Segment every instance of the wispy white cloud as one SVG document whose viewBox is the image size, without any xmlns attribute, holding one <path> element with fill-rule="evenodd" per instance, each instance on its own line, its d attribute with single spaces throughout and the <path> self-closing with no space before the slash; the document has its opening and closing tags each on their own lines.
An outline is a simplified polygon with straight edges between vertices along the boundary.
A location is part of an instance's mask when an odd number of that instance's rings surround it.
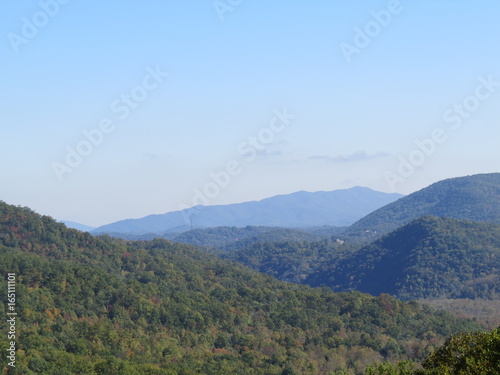
<svg viewBox="0 0 500 375">
<path fill-rule="evenodd" d="M 371 154 L 364 151 L 358 151 L 348 155 L 339 155 L 334 157 L 322 155 L 314 155 L 309 157 L 308 160 L 322 160 L 330 162 L 339 163 L 346 163 L 364 161 L 379 158 L 390 156 L 390 154 L 382 152 L 371 153 Z"/>
</svg>

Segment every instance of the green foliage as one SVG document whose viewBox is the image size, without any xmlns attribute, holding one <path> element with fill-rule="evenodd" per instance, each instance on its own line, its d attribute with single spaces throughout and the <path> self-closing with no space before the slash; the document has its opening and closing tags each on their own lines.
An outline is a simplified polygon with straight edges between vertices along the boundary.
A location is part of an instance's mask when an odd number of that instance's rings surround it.
<svg viewBox="0 0 500 375">
<path fill-rule="evenodd" d="M 420 218 L 363 248 L 337 240 L 325 240 L 314 242 L 288 241 L 257 243 L 221 256 L 242 263 L 258 271 L 272 275 L 281 280 L 305 284 L 312 286 L 327 286 L 336 291 L 357 290 L 375 295 L 388 293 L 403 299 L 440 298 L 496 299 L 500 294 L 500 278 L 497 273 L 500 268 L 500 225 L 496 224 L 478 223 L 454 219 L 429 217 Z"/>
<path fill-rule="evenodd" d="M 458 335 L 454 335 L 447 340 L 445 344 L 427 357 L 423 362 L 423 369 L 416 369 L 414 364 L 407 361 L 396 364 L 387 363 L 369 366 L 366 370 L 366 375 L 498 375 L 500 372 L 500 328 L 491 332 L 469 333 Z"/>
<path fill-rule="evenodd" d="M 422 374 L 429 375 L 452 375 L 456 374 L 465 375 L 497 375 L 500 371 L 500 328 L 489 333 L 469 333 L 451 337 L 445 344 L 445 345 L 432 354 L 422 363 L 425 370 Z"/>
<path fill-rule="evenodd" d="M 500 269 L 500 225 L 480 223 L 445 218 L 423 217 L 389 234 L 340 261 L 333 262 L 327 270 L 318 272 L 307 280 L 310 285 L 316 286 L 327 285 L 336 290 L 358 290 L 372 294 L 389 293 L 403 299 L 434 298 L 480 298 L 495 299 L 500 295 L 498 270 Z"/>
<path fill-rule="evenodd" d="M 223 227 L 205 228 L 198 228 L 179 233 L 166 232 L 162 233 L 152 233 L 140 235 L 121 233 L 107 233 L 112 236 L 128 240 L 152 240 L 158 238 L 168 239 L 180 243 L 189 244 L 197 246 L 207 252 L 217 254 L 223 254 L 241 249 L 259 243 L 283 241 L 299 241 L 312 242 L 341 233 L 346 227 L 334 227 L 330 226 L 300 229 L 295 229 L 275 227 L 253 226 L 247 226 L 243 228 L 222 226 Z"/>
<path fill-rule="evenodd" d="M 231 252 L 228 254 L 221 254 L 225 258 L 235 260 L 261 272 L 272 275 L 281 280 L 291 282 L 311 284 L 310 278 L 326 265 L 332 267 L 345 257 L 354 251 L 357 247 L 330 239 L 326 239 L 318 242 L 290 241 L 284 241 L 257 243 L 236 251 Z"/>
<path fill-rule="evenodd" d="M 491 330 L 500 326 L 500 316 L 498 313 L 500 310 L 500 300 L 482 299 L 423 299 L 418 301 L 419 303 L 426 304 L 436 309 L 442 309 L 450 312 L 456 316 L 465 317 L 471 319 L 477 319 L 483 323 L 487 329 Z"/>
<path fill-rule="evenodd" d="M 284 228 L 268 227 L 247 226 L 243 228 L 231 227 L 222 227 L 199 229 L 194 229 L 176 236 L 173 240 L 176 242 L 200 246 L 217 248 L 224 251 L 234 251 L 251 245 L 256 243 L 288 240 L 295 241 L 312 241 L 320 239 L 316 235 L 301 230 Z"/>
<path fill-rule="evenodd" d="M 410 361 L 405 361 L 394 364 L 387 362 L 381 364 L 377 364 L 369 366 L 366 370 L 365 375 L 411 375 L 415 374 L 415 364 Z"/>
<path fill-rule="evenodd" d="M 187 246 L 163 240 L 129 242 L 105 237 L 95 238 L 88 234 L 68 229 L 49 218 L 37 215 L 28 209 L 13 207 L 0 202 L 0 273 L 15 272 L 17 276 L 16 294 L 20 323 L 16 369 L 8 369 L 7 374 L 120 374 L 141 375 L 236 374 L 261 375 L 290 373 L 315 375 L 333 373 L 347 369 L 352 374 L 362 374 L 367 365 L 386 360 L 421 360 L 453 333 L 482 329 L 479 325 L 414 303 L 401 302 L 387 295 L 375 297 L 360 293 L 334 293 L 325 288 L 314 289 L 304 286 L 285 283 Z M 0 302 L 6 303 L 6 288 L 0 288 Z"/>
</svg>

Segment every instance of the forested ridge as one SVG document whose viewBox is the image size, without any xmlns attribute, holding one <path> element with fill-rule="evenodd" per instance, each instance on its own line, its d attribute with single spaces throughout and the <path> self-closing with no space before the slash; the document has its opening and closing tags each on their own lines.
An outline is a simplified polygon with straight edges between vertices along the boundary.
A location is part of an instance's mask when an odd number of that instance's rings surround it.
<svg viewBox="0 0 500 375">
<path fill-rule="evenodd" d="M 422 216 L 448 217 L 463 220 L 500 224 L 500 172 L 447 179 L 438 182 L 376 210 L 355 223 L 344 232 L 344 236 L 351 241 L 366 243 L 370 242 Z"/>
<path fill-rule="evenodd" d="M 237 261 L 261 272 L 272 275 L 281 280 L 292 282 L 307 284 L 315 281 L 314 278 L 318 275 L 321 280 L 325 279 L 324 286 L 329 286 L 326 277 L 322 277 L 323 270 L 335 270 L 341 260 L 352 255 L 355 251 L 359 250 L 359 245 L 354 245 L 331 239 L 325 239 L 318 241 L 311 242 L 301 241 L 281 241 L 257 242 L 246 247 L 225 253 L 220 254 L 222 257 Z"/>
<path fill-rule="evenodd" d="M 429 298 L 483 298 L 496 299 L 499 295 L 500 243 L 500 225 L 473 222 L 454 219 L 432 217 L 428 216 L 416 220 L 367 246 L 353 253 L 350 257 L 343 259 L 328 270 L 320 274 L 317 280 L 309 280 L 312 285 L 329 285 L 335 290 L 358 290 L 373 294 L 388 293 L 404 299 Z"/>
<path fill-rule="evenodd" d="M 108 237 L 99 237 L 69 229 L 46 216 L 41 216 L 28 209 L 11 206 L 1 202 L 0 207 L 0 267 L 4 275 L 14 272 L 17 276 L 17 306 L 20 321 L 16 367 L 3 370 L 7 374 L 121 374 L 332 374 L 343 369 L 352 374 L 362 374 L 369 363 L 410 359 L 419 361 L 442 344 L 452 333 L 483 330 L 479 323 L 455 318 L 450 314 L 411 302 L 402 302 L 386 294 L 376 297 L 360 293 L 334 293 L 325 288 L 314 289 L 304 286 L 285 283 L 187 246 L 163 240 L 129 242 Z M 2 288 L 0 295 L 5 310 L 6 289 Z M 1 339 L 0 350 L 5 351 L 7 343 Z"/>
<path fill-rule="evenodd" d="M 500 241 L 500 225 L 426 216 L 415 220 L 366 246 L 357 245 L 332 239 L 313 242 L 295 242 L 289 241 L 257 243 L 223 256 L 236 260 L 261 272 L 265 272 L 283 280 L 301 283 L 313 286 L 327 286 L 336 291 L 357 290 L 375 295 L 386 293 L 405 299 L 442 298 L 470 298 L 495 299 L 499 297 Z"/>
</svg>

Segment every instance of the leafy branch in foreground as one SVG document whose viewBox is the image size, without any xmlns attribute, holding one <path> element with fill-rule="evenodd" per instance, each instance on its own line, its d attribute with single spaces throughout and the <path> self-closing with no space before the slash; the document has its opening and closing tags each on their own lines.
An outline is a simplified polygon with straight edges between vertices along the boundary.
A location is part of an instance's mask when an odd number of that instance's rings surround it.
<svg viewBox="0 0 500 375">
<path fill-rule="evenodd" d="M 386 363 L 374 365 L 367 368 L 366 375 L 498 375 L 500 372 L 500 328 L 490 332 L 469 333 L 458 335 L 454 335 L 447 340 L 445 344 L 427 357 L 422 364 L 423 369 L 415 369 L 415 365 L 411 361 L 406 361 L 395 364 Z"/>
</svg>

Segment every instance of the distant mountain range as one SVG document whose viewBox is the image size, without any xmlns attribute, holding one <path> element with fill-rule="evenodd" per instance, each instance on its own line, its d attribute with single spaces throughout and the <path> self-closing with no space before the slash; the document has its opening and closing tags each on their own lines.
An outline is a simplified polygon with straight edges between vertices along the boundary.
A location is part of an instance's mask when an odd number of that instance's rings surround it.
<svg viewBox="0 0 500 375">
<path fill-rule="evenodd" d="M 378 192 L 362 186 L 349 189 L 326 192 L 307 192 L 303 191 L 291 194 L 277 196 L 258 201 L 227 205 L 209 206 L 199 206 L 180 211 L 172 212 L 160 215 L 152 215 L 139 219 L 123 220 L 94 229 L 93 234 L 108 233 L 115 235 L 125 234 L 130 235 L 141 235 L 150 233 L 183 232 L 195 228 L 201 228 L 225 226 L 241 227 L 252 226 L 285 227 L 294 228 L 311 227 L 327 225 L 334 226 L 347 226 L 371 212 L 397 200 L 403 195 Z"/>
</svg>

